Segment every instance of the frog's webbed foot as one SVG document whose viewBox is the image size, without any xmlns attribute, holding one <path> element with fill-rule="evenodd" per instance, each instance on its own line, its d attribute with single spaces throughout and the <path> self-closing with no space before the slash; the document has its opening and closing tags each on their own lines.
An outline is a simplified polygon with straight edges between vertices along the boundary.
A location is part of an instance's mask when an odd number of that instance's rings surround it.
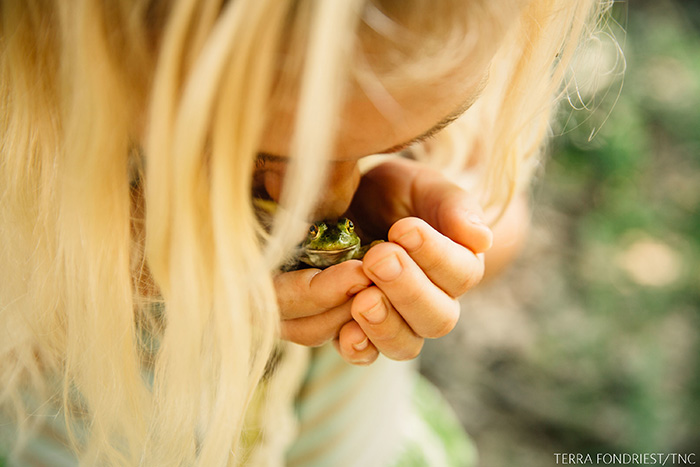
<svg viewBox="0 0 700 467">
<path fill-rule="evenodd" d="M 384 242 L 384 240 L 375 240 L 370 243 L 370 244 L 360 247 L 357 252 L 353 257 L 353 259 L 362 259 L 368 250 L 375 245 Z"/>
</svg>

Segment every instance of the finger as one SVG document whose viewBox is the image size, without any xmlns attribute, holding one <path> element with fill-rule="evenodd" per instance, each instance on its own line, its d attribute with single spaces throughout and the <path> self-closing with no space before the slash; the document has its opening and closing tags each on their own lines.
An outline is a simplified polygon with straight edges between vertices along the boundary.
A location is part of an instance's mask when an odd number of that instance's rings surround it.
<svg viewBox="0 0 700 467">
<path fill-rule="evenodd" d="M 484 274 L 484 261 L 483 254 L 477 254 L 462 245 L 457 243 L 434 229 L 423 220 L 416 218 L 405 218 L 396 222 L 391 228 L 388 235 L 388 240 L 401 245 L 432 282 L 452 297 L 458 297 L 480 282 Z"/>
<path fill-rule="evenodd" d="M 352 304 L 352 317 L 379 352 L 391 359 L 398 360 L 409 360 L 417 357 L 422 349 L 424 340 L 414 332 L 387 299 L 378 287 L 369 287 L 356 296 Z"/>
<path fill-rule="evenodd" d="M 416 162 L 403 159 L 394 159 L 376 167 L 364 175 L 350 209 L 363 220 L 363 227 L 369 234 L 384 235 L 392 224 L 399 219 L 410 216 L 422 217 L 433 227 L 453 240 L 471 249 L 476 253 L 484 252 L 491 246 L 493 239 L 492 233 L 483 220 L 484 216 L 477 199 L 473 197 L 438 171 Z M 377 204 L 376 199 L 383 199 L 382 203 Z"/>
<path fill-rule="evenodd" d="M 451 331 L 456 324 L 460 313 L 459 303 L 434 284 L 411 258 L 405 250 L 395 243 L 387 242 L 377 245 L 368 251 L 363 260 L 364 269 L 369 278 L 375 283 L 406 322 L 418 336 L 431 338 L 442 337 Z M 369 287 L 357 295 L 354 302 L 370 289 Z M 353 316 L 356 320 L 355 313 L 353 306 Z"/>
<path fill-rule="evenodd" d="M 475 253 L 483 253 L 491 247 L 493 242 L 493 233 L 484 221 L 484 215 L 477 201 L 463 189 L 448 180 L 438 172 L 429 171 L 427 174 L 415 177 L 411 196 L 415 216 L 425 219 L 428 223 L 440 232 L 454 241 L 470 249 Z"/>
<path fill-rule="evenodd" d="M 313 315 L 340 305 L 345 302 L 356 293 L 370 285 L 371 283 L 363 271 L 361 261 L 351 260 L 333 266 L 321 271 L 317 269 L 307 269 L 279 274 L 274 280 L 280 312 L 282 319 L 294 319 Z"/>
<path fill-rule="evenodd" d="M 341 357 L 348 362 L 357 365 L 368 365 L 374 362 L 378 357 L 379 353 L 376 347 L 370 341 L 357 322 L 351 320 L 341 328 L 338 338 L 334 343 Z"/>
<path fill-rule="evenodd" d="M 295 319 L 287 320 L 283 320 L 281 324 L 281 338 L 304 346 L 315 347 L 322 345 L 338 336 L 342 327 L 347 323 L 352 320 L 351 311 L 351 301 L 347 301 L 341 305 L 330 310 L 311 316 Z"/>
</svg>

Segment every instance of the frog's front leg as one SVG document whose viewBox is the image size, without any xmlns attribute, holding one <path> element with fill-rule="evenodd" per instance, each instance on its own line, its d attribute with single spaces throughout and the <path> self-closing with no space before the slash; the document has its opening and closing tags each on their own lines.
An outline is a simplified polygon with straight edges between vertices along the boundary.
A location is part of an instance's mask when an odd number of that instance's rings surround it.
<svg viewBox="0 0 700 467">
<path fill-rule="evenodd" d="M 353 256 L 352 259 L 362 259 L 368 250 L 375 245 L 384 242 L 383 240 L 376 240 L 365 246 L 361 246 L 356 252 Z"/>
</svg>

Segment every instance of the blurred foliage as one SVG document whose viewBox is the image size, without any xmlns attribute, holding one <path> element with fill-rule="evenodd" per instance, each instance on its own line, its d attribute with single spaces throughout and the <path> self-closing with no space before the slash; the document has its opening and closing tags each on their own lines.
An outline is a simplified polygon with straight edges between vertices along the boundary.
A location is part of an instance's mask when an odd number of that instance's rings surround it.
<svg viewBox="0 0 700 467">
<path fill-rule="evenodd" d="M 694 1 L 636 1 L 616 3 L 608 28 L 625 54 L 622 62 L 615 46 L 606 33 L 588 45 L 609 54 L 601 67 L 591 69 L 590 63 L 575 64 L 597 80 L 593 86 L 581 82 L 580 89 L 592 92 L 570 98 L 575 109 L 564 110 L 547 166 L 537 189 L 532 244 L 504 279 L 487 287 L 491 299 L 465 300 L 466 309 L 493 303 L 488 320 L 497 320 L 510 305 L 527 316 L 521 324 L 500 324 L 512 340 L 522 340 L 525 344 L 472 344 L 492 324 L 453 336 L 447 345 L 464 347 L 464 358 L 445 371 L 432 366 L 446 350 L 428 350 L 424 372 L 444 388 L 478 445 L 484 467 L 555 465 L 553 453 L 694 452 L 700 456 L 700 176 L 700 7 Z M 515 320 L 515 313 L 502 319 Z"/>
<path fill-rule="evenodd" d="M 542 363 L 546 369 L 550 355 L 568 354 L 569 359 L 589 364 L 595 373 L 571 386 L 571 417 L 578 413 L 594 421 L 598 410 L 614 409 L 616 415 L 611 427 L 619 430 L 606 436 L 596 450 L 643 452 L 654 450 L 676 451 L 700 446 L 698 331 L 700 316 L 700 67 L 700 35 L 693 22 L 698 11 L 694 3 L 659 1 L 629 5 L 628 34 L 625 50 L 627 66 L 623 92 L 612 110 L 604 101 L 589 118 L 595 122 L 605 115 L 606 121 L 592 142 L 582 138 L 588 134 L 586 122 L 560 139 L 549 174 L 549 197 L 558 209 L 573 216 L 566 253 L 568 280 L 589 321 L 588 338 L 580 342 L 548 336 L 543 343 Z"/>
</svg>

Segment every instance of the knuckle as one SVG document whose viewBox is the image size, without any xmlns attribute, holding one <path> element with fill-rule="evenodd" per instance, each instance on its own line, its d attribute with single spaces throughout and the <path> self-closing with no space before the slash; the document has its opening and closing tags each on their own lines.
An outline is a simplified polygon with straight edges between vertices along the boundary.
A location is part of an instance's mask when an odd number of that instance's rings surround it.
<svg viewBox="0 0 700 467">
<path fill-rule="evenodd" d="M 466 277 L 457 284 L 451 292 L 450 295 L 454 297 L 458 297 L 464 294 L 476 285 L 479 281 L 475 281 L 470 277 Z"/>
<path fill-rule="evenodd" d="M 398 361 L 407 361 L 412 360 L 418 357 L 423 349 L 424 339 L 420 338 L 413 344 L 415 345 L 404 346 L 398 349 L 388 357 L 392 359 Z"/>
<path fill-rule="evenodd" d="M 448 260 L 447 256 L 443 253 L 436 249 L 434 254 L 427 256 L 421 260 L 422 269 L 426 272 L 438 271 L 446 268 Z"/>
<path fill-rule="evenodd" d="M 455 296 L 460 296 L 480 283 L 484 275 L 484 266 L 482 261 L 479 261 L 477 267 L 465 267 L 462 274 L 462 279 L 455 288 L 454 293 Z"/>
<path fill-rule="evenodd" d="M 427 292 L 423 287 L 416 285 L 417 286 L 402 288 L 400 292 L 395 299 L 396 306 L 401 309 L 415 306 L 417 304 L 422 304 L 426 302 L 426 296 Z"/>
<path fill-rule="evenodd" d="M 451 332 L 456 326 L 459 319 L 460 311 L 459 302 L 453 299 L 450 309 L 441 314 L 440 319 L 436 320 L 433 327 L 422 337 L 433 338 L 438 338 L 443 337 Z"/>
</svg>

